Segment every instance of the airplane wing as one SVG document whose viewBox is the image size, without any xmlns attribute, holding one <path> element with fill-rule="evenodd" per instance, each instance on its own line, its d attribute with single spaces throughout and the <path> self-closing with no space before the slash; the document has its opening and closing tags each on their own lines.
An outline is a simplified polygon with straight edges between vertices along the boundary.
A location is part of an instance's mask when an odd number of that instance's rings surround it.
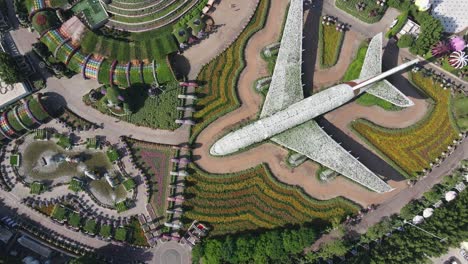
<svg viewBox="0 0 468 264">
<path fill-rule="evenodd" d="M 266 97 L 260 117 L 263 118 L 273 114 L 304 98 L 302 83 L 302 52 L 303 4 L 303 0 L 291 0 L 286 23 L 284 29 L 280 47 L 268 93 Z"/>
<path fill-rule="evenodd" d="M 379 74 L 382 72 L 382 33 L 378 33 L 370 42 L 369 45 L 364 62 L 360 73 L 359 80 L 366 80 Z M 413 106 L 414 104 L 408 97 L 401 92 L 389 82 L 386 80 L 385 80 L 372 84 L 366 91 L 366 92 L 391 103 L 397 106 L 406 107 Z"/>
<path fill-rule="evenodd" d="M 336 142 L 324 131 L 318 125 L 314 120 L 310 120 L 294 128 L 288 130 L 271 138 L 271 140 L 287 148 L 302 154 L 315 161 L 364 186 L 374 191 L 379 193 L 391 191 L 392 188 L 366 167 Z"/>
</svg>

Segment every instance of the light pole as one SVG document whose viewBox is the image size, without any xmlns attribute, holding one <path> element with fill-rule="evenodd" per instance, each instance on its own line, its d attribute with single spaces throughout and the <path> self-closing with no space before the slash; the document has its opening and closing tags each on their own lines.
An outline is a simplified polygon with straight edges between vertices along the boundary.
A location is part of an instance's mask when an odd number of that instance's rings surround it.
<svg viewBox="0 0 468 264">
<path fill-rule="evenodd" d="M 432 233 L 421 228 L 415 225 L 410 222 L 409 222 L 406 220 L 404 220 L 404 224 L 408 224 L 432 236 L 439 239 L 440 242 L 444 242 L 448 239 L 446 238 L 441 238 Z"/>
</svg>

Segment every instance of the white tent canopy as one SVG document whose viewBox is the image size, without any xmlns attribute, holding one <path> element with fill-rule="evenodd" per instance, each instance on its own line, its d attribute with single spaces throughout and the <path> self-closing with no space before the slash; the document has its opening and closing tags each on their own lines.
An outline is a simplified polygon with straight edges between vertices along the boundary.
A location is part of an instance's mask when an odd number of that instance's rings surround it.
<svg viewBox="0 0 468 264">
<path fill-rule="evenodd" d="M 428 218 L 433 215 L 434 209 L 432 208 L 426 208 L 423 212 L 423 216 L 424 218 Z"/>
<path fill-rule="evenodd" d="M 445 196 L 445 200 L 449 202 L 450 201 L 454 200 L 456 198 L 457 194 L 455 191 L 450 191 L 446 193 Z"/>
<path fill-rule="evenodd" d="M 424 218 L 423 216 L 417 215 L 413 218 L 412 222 L 415 224 L 419 224 L 423 222 Z"/>
</svg>

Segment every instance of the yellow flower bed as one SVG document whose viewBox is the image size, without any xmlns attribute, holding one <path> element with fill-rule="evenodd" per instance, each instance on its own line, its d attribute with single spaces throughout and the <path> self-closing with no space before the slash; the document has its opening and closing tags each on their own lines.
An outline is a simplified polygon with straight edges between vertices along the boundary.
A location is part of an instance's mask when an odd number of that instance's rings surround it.
<svg viewBox="0 0 468 264">
<path fill-rule="evenodd" d="M 434 82 L 431 77 L 425 77 L 421 72 L 412 74 L 412 79 L 415 84 L 430 97 L 434 100 L 433 110 L 423 120 L 412 126 L 402 129 L 389 129 L 377 126 L 371 123 L 360 120 L 352 124 L 352 127 L 368 141 L 389 158 L 409 176 L 414 177 L 425 168 L 428 168 L 430 163 L 440 156 L 443 151 L 447 151 L 447 147 L 457 138 L 458 133 L 458 129 L 451 120 L 450 103 L 450 91 L 442 89 L 439 84 Z"/>
<path fill-rule="evenodd" d="M 183 216 L 209 223 L 213 228 L 211 234 L 233 233 L 238 231 L 262 228 L 272 228 L 291 223 L 299 223 L 310 222 L 317 219 L 328 221 L 333 218 L 342 218 L 355 212 L 359 207 L 342 198 L 337 198 L 325 201 L 315 200 L 304 194 L 301 189 L 281 183 L 274 179 L 263 165 L 257 167 L 237 174 L 221 175 L 209 175 L 194 167 L 194 171 L 188 179 L 187 197 L 191 197 L 184 202 L 184 206 L 190 209 Z"/>
<path fill-rule="evenodd" d="M 344 33 L 336 30 L 336 25 L 334 24 L 328 25 L 324 25 L 320 24 L 320 47 L 321 53 L 320 58 L 322 67 L 326 68 L 334 66 L 337 62 L 341 49 L 342 44 L 344 37 Z"/>
</svg>

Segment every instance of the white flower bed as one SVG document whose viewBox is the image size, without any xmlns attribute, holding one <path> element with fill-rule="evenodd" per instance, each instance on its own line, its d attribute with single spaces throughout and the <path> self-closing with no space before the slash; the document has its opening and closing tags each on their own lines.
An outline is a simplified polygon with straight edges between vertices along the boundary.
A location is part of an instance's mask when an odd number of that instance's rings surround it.
<svg viewBox="0 0 468 264">
<path fill-rule="evenodd" d="M 391 191 L 392 188 L 345 150 L 328 135 L 323 131 L 315 121 L 311 120 L 299 126 L 284 132 L 272 138 L 272 141 L 305 155 L 311 159 L 368 188 L 379 193 Z"/>
<path fill-rule="evenodd" d="M 301 76 L 302 52 L 303 4 L 303 0 L 291 0 L 291 2 L 278 56 L 272 79 L 270 86 L 261 115 L 262 118 L 270 115 L 285 108 L 293 103 L 303 99 L 302 84 Z"/>
</svg>

